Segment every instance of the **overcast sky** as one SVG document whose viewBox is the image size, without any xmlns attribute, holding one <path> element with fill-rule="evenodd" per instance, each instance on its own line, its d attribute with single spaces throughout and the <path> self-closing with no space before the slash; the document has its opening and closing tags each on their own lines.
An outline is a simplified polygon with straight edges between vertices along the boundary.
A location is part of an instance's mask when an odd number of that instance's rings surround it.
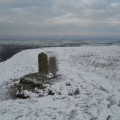
<svg viewBox="0 0 120 120">
<path fill-rule="evenodd" d="M 120 34 L 120 0 L 0 0 L 0 35 L 97 35 L 103 35 Z"/>
</svg>

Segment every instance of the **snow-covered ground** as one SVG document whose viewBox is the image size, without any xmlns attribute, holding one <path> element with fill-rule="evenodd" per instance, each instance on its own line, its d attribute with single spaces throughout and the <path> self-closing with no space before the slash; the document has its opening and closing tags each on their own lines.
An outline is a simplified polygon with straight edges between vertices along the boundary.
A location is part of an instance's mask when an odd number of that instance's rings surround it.
<svg viewBox="0 0 120 120">
<path fill-rule="evenodd" d="M 92 46 L 70 47 L 65 47 L 47 48 L 26 50 L 19 53 L 14 56 L 8 60 L 4 62 L 0 63 L 0 120 L 120 120 L 120 46 L 115 45 L 111 46 Z M 35 95 L 28 99 L 22 100 L 24 99 L 11 99 L 9 96 L 9 92 L 7 92 L 7 87 L 13 84 L 13 79 L 18 78 L 29 73 L 37 72 L 38 68 L 37 67 L 38 65 L 37 56 L 39 52 L 44 52 L 50 55 L 54 54 L 57 57 L 59 69 L 58 75 L 59 73 L 61 76 L 58 81 L 54 82 L 53 85 L 49 86 L 56 94 L 53 96 L 35 97 Z M 60 95 L 56 93 L 62 93 Z"/>
</svg>

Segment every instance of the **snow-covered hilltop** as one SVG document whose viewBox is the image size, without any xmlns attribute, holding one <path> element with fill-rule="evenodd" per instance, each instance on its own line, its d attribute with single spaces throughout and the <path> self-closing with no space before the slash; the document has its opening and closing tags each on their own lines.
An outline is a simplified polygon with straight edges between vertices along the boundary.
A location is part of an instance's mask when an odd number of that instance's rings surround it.
<svg viewBox="0 0 120 120">
<path fill-rule="evenodd" d="M 114 45 L 112 46 L 92 46 L 70 47 L 63 47 L 49 48 L 35 49 L 25 50 L 15 55 L 7 61 L 0 63 L 0 120 L 60 120 L 120 120 L 120 72 L 119 74 L 120 68 L 120 46 Z M 14 84 L 13 80 L 21 77 L 29 73 L 34 73 L 38 71 L 38 57 L 37 57 L 40 52 L 44 52 L 50 55 L 54 54 L 58 61 L 59 72 L 58 72 L 61 76 L 58 80 L 48 87 L 55 92 L 54 96 L 47 95 L 43 97 L 39 97 L 33 94 L 30 98 L 24 100 L 22 99 L 11 99 L 9 96 L 9 92 L 7 91 L 8 87 Z"/>
</svg>

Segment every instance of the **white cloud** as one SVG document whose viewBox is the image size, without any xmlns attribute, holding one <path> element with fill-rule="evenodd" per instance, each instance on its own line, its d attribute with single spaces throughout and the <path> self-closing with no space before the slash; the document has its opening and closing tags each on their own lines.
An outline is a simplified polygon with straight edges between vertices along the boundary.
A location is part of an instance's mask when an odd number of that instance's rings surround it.
<svg viewBox="0 0 120 120">
<path fill-rule="evenodd" d="M 120 3 L 116 2 L 114 2 L 109 5 L 112 7 L 120 7 Z"/>
<path fill-rule="evenodd" d="M 22 27 L 23 25 L 23 29 L 32 28 L 31 29 L 32 32 L 37 31 L 39 26 L 41 27 L 40 29 L 49 34 L 48 30 L 46 29 L 50 28 L 51 30 L 51 34 L 55 32 L 54 30 L 58 30 L 59 34 L 62 29 L 63 33 L 65 28 L 59 26 L 65 26 L 69 28 L 67 30 L 73 32 L 76 27 L 76 32 L 85 33 L 91 32 L 91 28 L 93 27 L 94 29 L 93 33 L 97 31 L 99 32 L 105 29 L 106 29 L 106 33 L 108 32 L 109 34 L 109 29 L 113 29 L 110 31 L 115 31 L 117 35 L 120 31 L 118 28 L 116 31 L 116 26 L 120 26 L 120 4 L 119 0 L 43 0 L 14 0 L 1 0 L 0 3 L 0 24 L 2 24 L 2 28 L 0 28 L 1 29 L 7 29 L 7 31 L 11 31 L 12 25 L 16 25 L 18 30 L 19 26 L 21 26 L 20 29 L 22 34 Z M 27 25 L 26 28 L 25 28 L 25 24 Z M 44 27 L 44 26 L 48 26 L 49 27 Z M 33 30 L 32 29 L 33 27 L 35 29 Z M 97 29 L 101 28 L 100 29 L 100 30 Z M 81 30 L 82 27 L 82 32 Z M 67 32 L 66 30 L 64 31 Z"/>
</svg>

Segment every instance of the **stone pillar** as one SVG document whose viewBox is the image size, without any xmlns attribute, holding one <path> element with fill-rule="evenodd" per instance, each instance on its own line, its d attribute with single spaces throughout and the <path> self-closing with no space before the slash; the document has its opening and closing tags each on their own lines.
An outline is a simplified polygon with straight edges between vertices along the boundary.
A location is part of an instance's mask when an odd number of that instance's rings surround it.
<svg viewBox="0 0 120 120">
<path fill-rule="evenodd" d="M 49 60 L 49 72 L 53 74 L 53 77 L 56 77 L 57 70 L 58 68 L 57 69 L 57 65 L 56 61 L 57 63 L 56 57 L 52 56 L 54 57 L 50 57 Z"/>
<path fill-rule="evenodd" d="M 48 56 L 44 53 L 43 52 L 39 54 L 38 57 L 38 72 L 42 74 L 48 74 L 49 70 Z"/>
</svg>

